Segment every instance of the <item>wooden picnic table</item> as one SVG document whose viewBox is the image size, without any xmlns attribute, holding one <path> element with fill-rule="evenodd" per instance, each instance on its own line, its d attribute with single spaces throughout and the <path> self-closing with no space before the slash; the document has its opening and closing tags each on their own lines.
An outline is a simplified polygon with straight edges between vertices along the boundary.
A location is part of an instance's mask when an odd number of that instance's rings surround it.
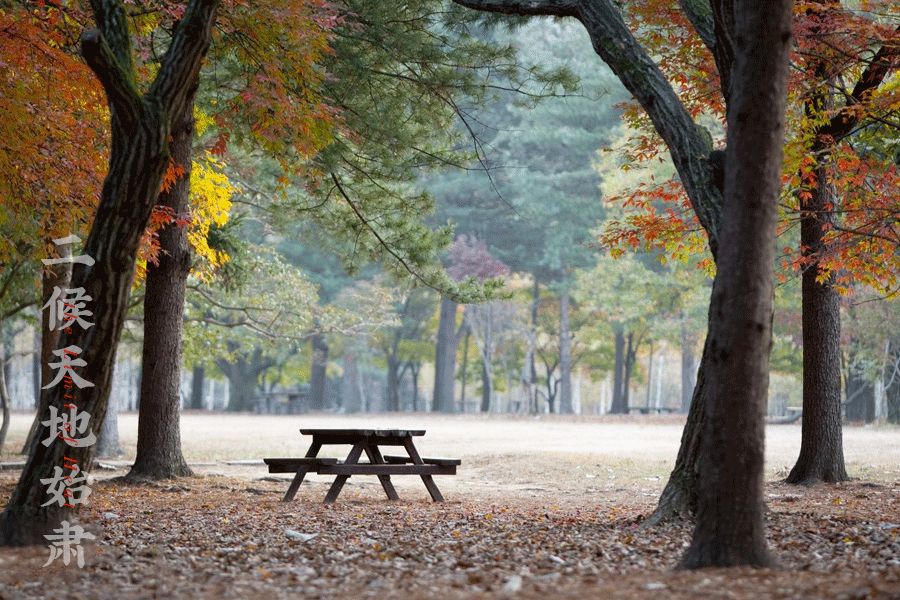
<svg viewBox="0 0 900 600">
<path fill-rule="evenodd" d="M 270 473 L 296 473 L 282 501 L 291 501 L 308 472 L 337 475 L 324 500 L 325 503 L 334 503 L 347 480 L 353 475 L 376 475 L 389 499 L 396 501 L 399 497 L 391 481 L 391 475 L 419 475 L 435 503 L 444 500 L 432 476 L 437 475 L 453 475 L 461 461 L 457 459 L 435 458 L 422 458 L 415 447 L 413 438 L 425 435 L 425 430 L 377 429 L 301 429 L 300 434 L 312 436 L 312 442 L 304 458 L 264 458 Z M 351 449 L 343 462 L 333 458 L 319 458 L 318 453 L 324 445 L 350 445 Z M 380 446 L 396 446 L 405 448 L 408 456 L 382 456 Z M 359 462 L 364 452 L 370 462 Z"/>
</svg>

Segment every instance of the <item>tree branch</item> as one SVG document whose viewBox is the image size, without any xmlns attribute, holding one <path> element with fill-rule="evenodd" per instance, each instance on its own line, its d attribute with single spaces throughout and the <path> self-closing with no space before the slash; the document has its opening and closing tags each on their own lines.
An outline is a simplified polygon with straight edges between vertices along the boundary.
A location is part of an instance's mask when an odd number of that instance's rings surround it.
<svg viewBox="0 0 900 600">
<path fill-rule="evenodd" d="M 588 31 L 595 51 L 639 102 L 650 118 L 656 130 L 668 146 L 672 159 L 695 213 L 708 236 L 711 251 L 715 257 L 718 246 L 718 225 L 723 193 L 714 184 L 709 157 L 713 150 L 711 135 L 695 123 L 662 71 L 628 28 L 619 10 L 612 0 L 573 1 L 485 0 L 453 0 L 457 4 L 478 10 L 511 15 L 534 15 L 569 16 L 577 18 Z"/>
<path fill-rule="evenodd" d="M 550 16 L 563 17 L 568 16 L 573 17 L 577 16 L 580 0 L 454 0 L 457 4 L 480 11 L 511 15 L 530 16 Z"/>
<path fill-rule="evenodd" d="M 211 33 L 219 0 L 191 0 L 176 30 L 171 43 L 163 59 L 161 69 L 151 87 L 149 95 L 159 101 L 163 110 L 171 114 L 180 113 L 181 105 L 196 86 L 202 61 L 210 44 Z"/>
<path fill-rule="evenodd" d="M 81 36 L 81 54 L 104 88 L 113 117 L 121 120 L 126 127 L 131 127 L 140 121 L 143 110 L 143 105 L 140 93 L 135 83 L 129 63 L 124 64 L 110 46 L 99 29 L 89 29 Z"/>
<path fill-rule="evenodd" d="M 849 134 L 860 120 L 860 113 L 855 108 L 867 98 L 884 80 L 891 71 L 897 67 L 897 60 L 900 55 L 900 24 L 894 31 L 894 37 L 880 48 L 864 71 L 855 85 L 846 106 L 820 131 L 821 135 L 829 136 L 835 140 L 839 140 Z"/>
</svg>

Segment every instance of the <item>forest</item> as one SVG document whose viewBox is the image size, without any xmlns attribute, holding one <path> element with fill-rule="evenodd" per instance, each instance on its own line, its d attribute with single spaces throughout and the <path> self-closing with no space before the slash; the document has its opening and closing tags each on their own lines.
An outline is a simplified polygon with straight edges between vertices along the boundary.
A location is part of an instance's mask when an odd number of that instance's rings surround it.
<svg viewBox="0 0 900 600">
<path fill-rule="evenodd" d="M 654 0 L 0 0 L 0 497 L 0 598 L 46 598 L 45 576 L 57 573 L 83 597 L 411 596 L 472 597 L 681 597 L 878 598 L 900 594 L 900 114 L 900 10 L 889 0 L 844 1 Z M 400 460 L 345 436 L 372 429 L 400 436 L 453 459 L 420 459 L 409 440 Z M 318 458 L 328 434 L 352 451 Z M 285 471 L 262 457 L 301 455 L 312 446 Z"/>
</svg>

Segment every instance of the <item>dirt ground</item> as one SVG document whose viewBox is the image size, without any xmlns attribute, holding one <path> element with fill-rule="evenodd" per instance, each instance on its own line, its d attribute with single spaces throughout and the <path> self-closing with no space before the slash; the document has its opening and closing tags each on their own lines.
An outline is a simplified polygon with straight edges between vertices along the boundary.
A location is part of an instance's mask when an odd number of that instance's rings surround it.
<svg viewBox="0 0 900 600">
<path fill-rule="evenodd" d="M 680 417 L 558 418 L 407 415 L 335 416 L 263 416 L 184 414 L 182 424 L 185 454 L 198 476 L 137 487 L 120 482 L 136 440 L 136 415 L 119 415 L 125 456 L 108 462 L 116 469 L 97 471 L 91 505 L 81 512 L 81 521 L 97 534 L 98 543 L 88 547 L 86 567 L 42 566 L 48 555 L 47 548 L 0 549 L 0 599 L 59 597 L 102 598 L 339 598 L 355 596 L 466 598 L 472 597 L 573 598 L 735 598 L 900 598 L 900 428 L 849 426 L 843 431 L 847 464 L 854 481 L 844 485 L 800 488 L 780 483 L 799 451 L 800 427 L 793 425 L 770 426 L 767 431 L 767 516 L 770 541 L 780 570 L 707 570 L 691 573 L 672 570 L 691 535 L 686 522 L 644 529 L 640 520 L 652 510 L 676 454 L 683 424 Z M 424 456 L 452 456 L 464 460 L 458 474 L 436 479 L 448 502 L 433 505 L 417 477 L 393 477 L 402 501 L 388 502 L 375 478 L 352 477 L 335 506 L 321 505 L 330 477 L 311 475 L 292 504 L 279 502 L 290 476 L 268 476 L 260 457 L 302 455 L 309 442 L 298 434 L 299 427 L 404 427 L 428 429 L 417 445 Z M 28 415 L 14 416 L 9 447 L 17 450 L 28 426 Z M 6 499 L 16 480 L 17 470 L 0 470 L 0 494 Z M 2 461 L 22 460 L 6 452 Z M 340 447 L 329 454 L 343 458 Z"/>
</svg>

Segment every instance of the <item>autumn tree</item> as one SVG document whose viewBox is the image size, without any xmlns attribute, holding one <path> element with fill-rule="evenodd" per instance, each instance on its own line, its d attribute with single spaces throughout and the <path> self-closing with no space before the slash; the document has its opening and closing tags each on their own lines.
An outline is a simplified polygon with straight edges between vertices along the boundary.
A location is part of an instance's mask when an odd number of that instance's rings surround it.
<svg viewBox="0 0 900 600">
<path fill-rule="evenodd" d="M 717 276 L 712 290 L 707 346 L 710 350 L 709 390 L 699 463 L 700 479 L 696 528 L 680 566 L 688 568 L 747 565 L 761 567 L 773 564 L 767 548 L 763 515 L 764 435 L 772 329 L 775 232 L 779 194 L 791 29 L 791 2 L 786 0 L 762 6 L 753 1 L 714 6 L 717 38 L 734 58 L 729 87 L 727 143 L 721 234 L 729 242 L 720 247 Z"/>
<path fill-rule="evenodd" d="M 186 8 L 156 76 L 146 91 L 139 90 L 125 6 L 114 0 L 95 0 L 91 3 L 96 29 L 87 30 L 81 37 L 82 55 L 105 89 L 111 115 L 111 138 L 109 168 L 89 236 L 80 252 L 94 259 L 93 265 L 75 264 L 72 277 L 73 287 L 82 287 L 91 299 L 96 322 L 88 329 L 75 327 L 60 336 L 60 346 L 77 349 L 86 364 L 78 375 L 94 385 L 80 389 L 77 407 L 91 416 L 91 426 L 98 429 L 104 419 L 117 343 L 121 332 L 140 239 L 154 205 L 170 155 L 169 136 L 173 116 L 183 109 L 189 95 L 189 82 L 196 76 L 209 44 L 210 32 L 218 2 L 214 0 L 193 0 Z M 55 505 L 44 506 L 45 486 L 39 482 L 62 464 L 64 455 L 86 469 L 92 464 L 94 447 L 70 447 L 51 436 L 49 446 L 36 439 L 10 502 L 0 518 L 0 537 L 4 544 L 18 545 L 44 541 L 42 536 L 71 515 L 72 509 Z M 47 389 L 48 405 L 56 410 L 64 410 L 63 385 Z"/>
<path fill-rule="evenodd" d="M 879 232 L 878 198 L 874 193 L 868 207 L 855 208 L 855 187 L 889 189 L 897 177 L 892 163 L 884 173 L 867 153 L 856 150 L 851 139 L 866 127 L 882 127 L 877 113 L 884 111 L 886 97 L 879 98 L 879 87 L 896 65 L 900 50 L 896 29 L 891 32 L 864 18 L 855 17 L 837 2 L 809 2 L 801 23 L 799 61 L 808 78 L 796 84 L 804 108 L 797 134 L 800 160 L 796 190 L 800 219 L 800 264 L 802 271 L 803 341 L 803 418 L 800 457 L 786 480 L 790 483 L 838 482 L 847 480 L 842 443 L 841 363 L 840 268 L 852 267 L 854 243 L 839 239 L 849 233 L 862 234 L 867 262 L 872 252 L 887 252 L 889 256 L 895 246 Z M 874 43 L 882 42 L 870 61 L 861 60 L 862 50 Z M 845 88 L 840 74 L 859 72 L 852 86 Z M 861 209 L 866 216 L 861 232 L 855 212 Z M 851 216 L 835 222 L 840 210 Z"/>
</svg>

